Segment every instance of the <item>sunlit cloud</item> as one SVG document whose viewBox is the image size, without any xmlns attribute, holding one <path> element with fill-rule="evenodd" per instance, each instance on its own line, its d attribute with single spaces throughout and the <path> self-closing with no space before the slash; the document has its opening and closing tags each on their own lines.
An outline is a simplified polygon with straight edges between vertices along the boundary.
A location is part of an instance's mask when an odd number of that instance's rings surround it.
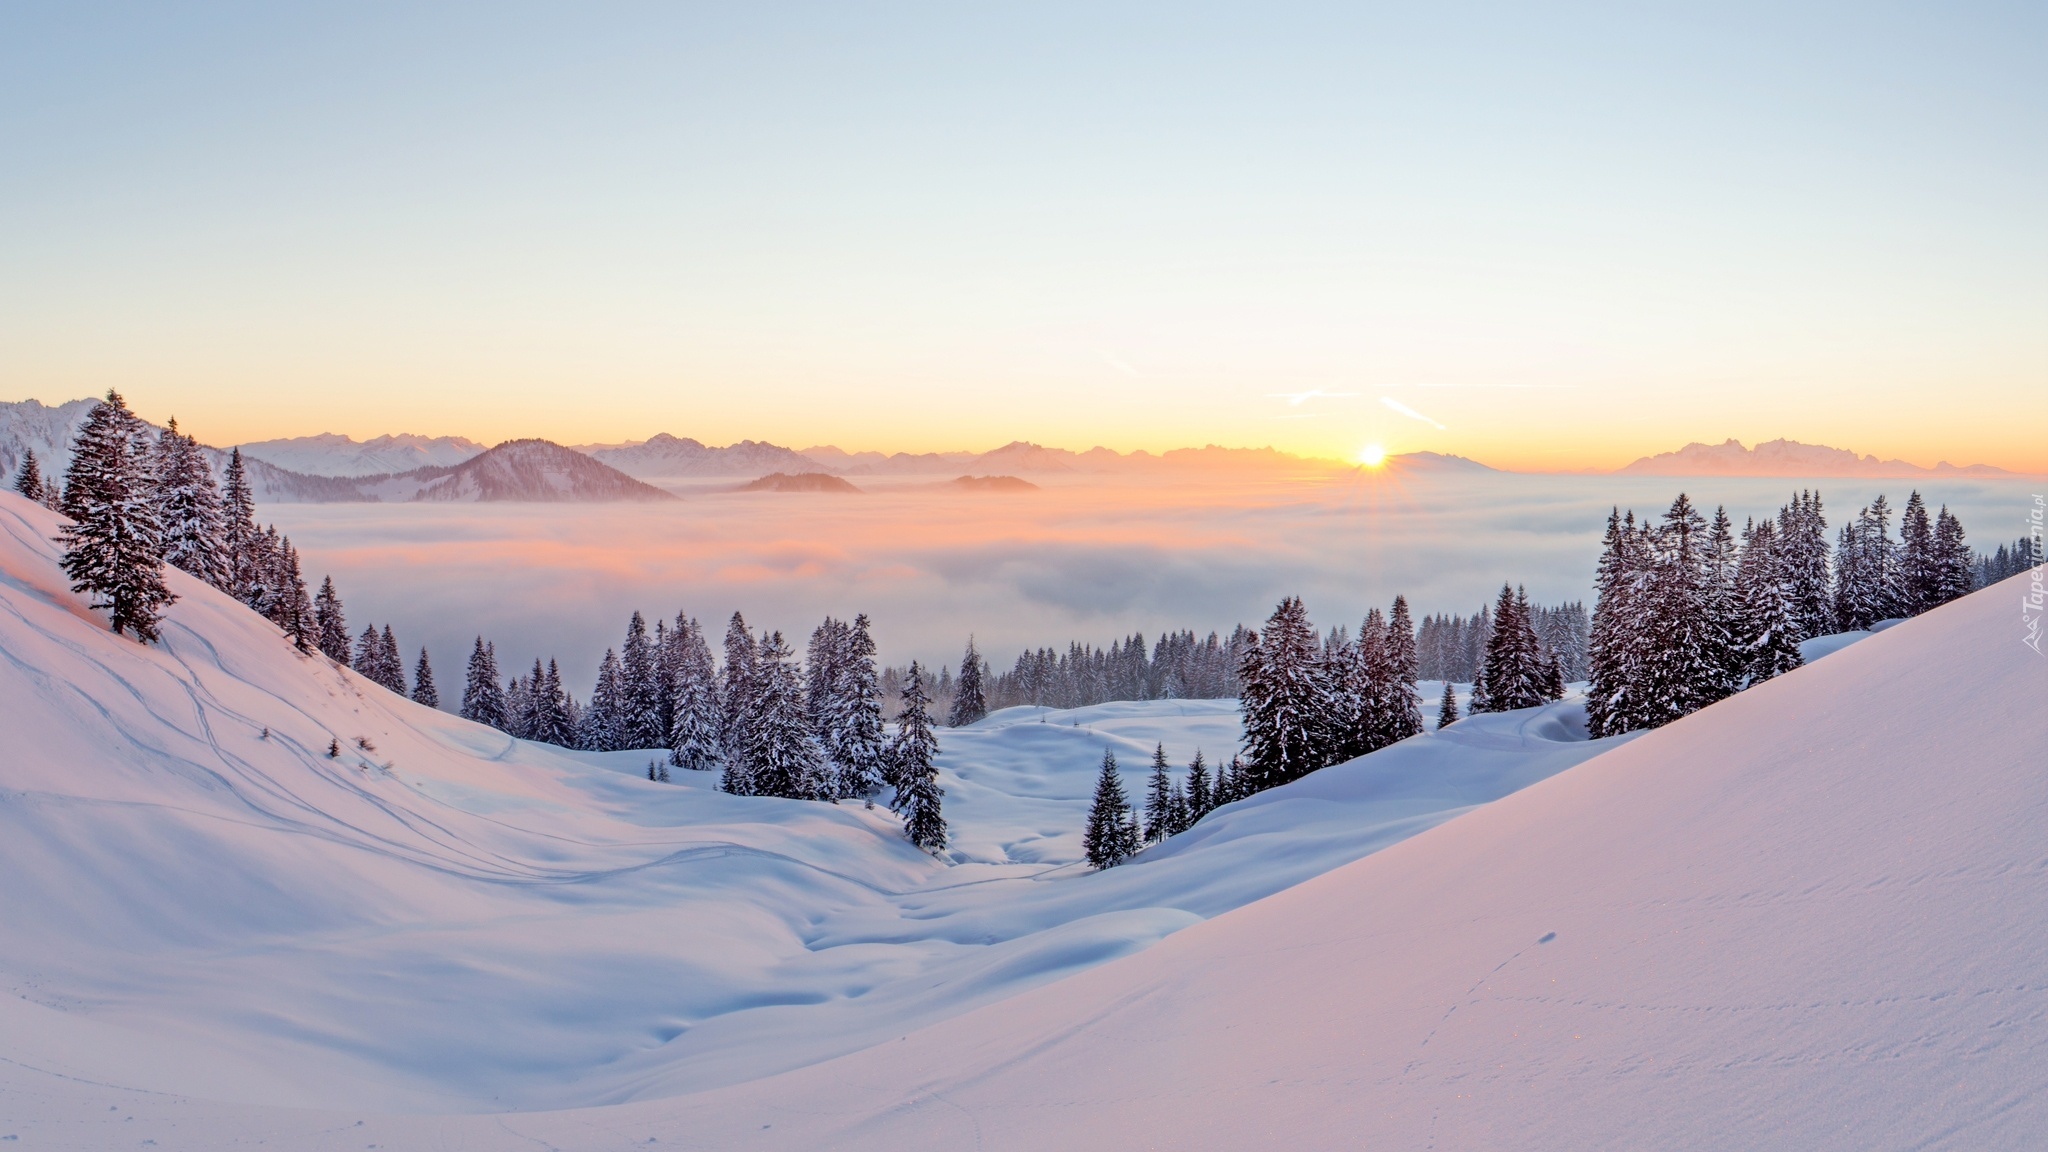
<svg viewBox="0 0 2048 1152">
<path fill-rule="evenodd" d="M 1391 397 L 1381 396 L 1382 404 L 1391 410 L 1414 420 L 1429 424 L 1440 430 L 1445 430 L 1446 426 L 1434 419 Z"/>
</svg>

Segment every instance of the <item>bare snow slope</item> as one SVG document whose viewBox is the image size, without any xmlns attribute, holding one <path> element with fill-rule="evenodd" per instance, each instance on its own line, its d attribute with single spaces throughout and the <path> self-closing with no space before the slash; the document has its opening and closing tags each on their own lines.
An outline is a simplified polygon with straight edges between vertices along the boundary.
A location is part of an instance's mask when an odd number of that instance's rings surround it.
<svg viewBox="0 0 2048 1152">
<path fill-rule="evenodd" d="M 5 1103 L 47 1147 L 142 1136 L 188 1148 L 246 1133 L 305 1148 L 956 1148 L 1967 1149 L 2035 1147 L 2048 1129 L 2048 961 L 2048 666 L 2021 644 L 2009 595 L 1996 588 L 1944 607 L 1361 860 L 1179 932 L 1152 948 L 833 1061 L 729 1088 L 599 1109 L 486 1117 L 384 1117 L 245 1108 L 123 1093 L 0 1067 Z"/>
<path fill-rule="evenodd" d="M 747 1082 L 888 1042 L 926 1025 L 1142 949 L 1179 930 L 1327 871 L 1596 754 L 1571 705 L 1473 720 L 1215 812 L 1193 833 L 1103 875 L 1076 868 L 1080 820 L 1103 748 L 1115 749 L 1136 792 L 1156 742 L 1180 765 L 1199 748 L 1223 754 L 1239 735 L 1232 702 L 1122 704 L 1067 711 L 1009 709 L 970 729 L 943 730 L 942 780 L 956 847 L 943 863 L 913 852 L 886 811 L 722 795 L 693 773 L 668 786 L 644 780 L 645 754 L 580 755 L 521 742 L 399 699 L 318 657 L 297 654 L 267 622 L 179 573 L 161 647 L 117 637 L 62 584 L 49 512 L 0 493 L 0 990 L 0 1131 L 30 1145 L 216 1147 L 273 1123 L 255 1104 L 469 1113 L 648 1100 Z M 216 1117 L 220 1126 L 111 1133 L 88 1122 L 124 1120 L 135 1103 Z M 288 1111 L 285 1143 L 316 1144 L 331 1114 Z M 501 1146 L 503 1129 L 487 1126 L 481 1146 Z"/>
</svg>

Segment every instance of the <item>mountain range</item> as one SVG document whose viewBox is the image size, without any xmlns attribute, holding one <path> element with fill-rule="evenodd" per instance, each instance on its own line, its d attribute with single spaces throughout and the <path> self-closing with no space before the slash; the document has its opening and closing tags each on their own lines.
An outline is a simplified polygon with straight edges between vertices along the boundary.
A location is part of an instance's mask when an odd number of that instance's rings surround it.
<svg viewBox="0 0 2048 1152">
<path fill-rule="evenodd" d="M 1057 476 L 1172 474 L 1177 471 L 1283 472 L 1343 470 L 1355 465 L 1259 448 L 1205 447 L 1122 453 L 1101 446 L 1077 452 L 1019 440 L 985 452 L 881 453 L 818 445 L 798 450 L 764 441 L 746 440 L 720 447 L 663 432 L 643 441 L 563 447 L 541 439 L 509 442 L 527 446 L 456 480 L 453 472 L 495 450 L 461 436 L 384 435 L 365 441 L 333 433 L 241 444 L 258 500 L 269 502 L 331 502 L 463 499 L 490 500 L 573 500 L 656 499 L 649 484 L 706 479 L 754 479 L 776 473 L 794 475 L 951 477 L 975 474 Z M 1747 447 L 1732 438 L 1720 444 L 1689 443 L 1679 450 L 1643 457 L 1616 471 L 1622 474 L 1682 476 L 1867 477 L 1997 477 L 2011 474 L 1984 464 L 1957 466 L 1944 461 L 1930 468 L 1830 447 L 1780 439 Z M 52 407 L 33 400 L 0 403 L 0 475 L 12 475 L 26 449 L 33 449 L 47 469 L 60 472 L 70 459 L 69 444 L 95 401 L 83 398 Z M 1424 451 L 1390 456 L 1384 467 L 1398 473 L 1496 474 L 1499 470 L 1461 456 Z M 208 448 L 216 471 L 225 466 L 226 452 Z M 593 472 L 558 452 L 599 465 L 605 472 Z"/>
<path fill-rule="evenodd" d="M 1652 475 L 1733 475 L 1797 478 L 1832 476 L 1902 478 L 1941 476 L 2010 476 L 2006 470 L 1979 464 L 1958 467 L 1943 460 L 1930 469 L 1896 459 L 1883 460 L 1871 455 L 1859 455 L 1853 451 L 1781 439 L 1760 443 L 1750 449 L 1732 437 L 1720 444 L 1689 443 L 1679 450 L 1641 458 L 1619 470 L 1624 473 Z"/>
</svg>

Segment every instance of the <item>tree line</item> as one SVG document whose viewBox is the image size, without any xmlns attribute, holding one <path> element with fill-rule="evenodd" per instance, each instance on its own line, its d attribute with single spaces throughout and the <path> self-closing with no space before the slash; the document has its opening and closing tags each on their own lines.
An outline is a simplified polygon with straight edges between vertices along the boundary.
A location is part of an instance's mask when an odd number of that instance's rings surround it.
<svg viewBox="0 0 2048 1152">
<path fill-rule="evenodd" d="M 1883 620 L 1914 616 L 1971 591 L 1976 581 L 1963 527 L 1945 505 L 1932 515 L 1917 490 L 1909 496 L 1896 540 L 1890 534 L 1891 508 L 1882 494 L 1842 525 L 1830 550 L 1820 492 L 1800 491 L 1771 518 L 1747 521 L 1738 538 L 1723 507 L 1708 521 L 1682 492 L 1657 523 L 1611 510 L 1597 572 L 1588 699 L 1588 729 L 1597 737 L 1659 726 L 1802 664 L 1801 642 L 1821 635 L 1863 629 Z"/>
</svg>

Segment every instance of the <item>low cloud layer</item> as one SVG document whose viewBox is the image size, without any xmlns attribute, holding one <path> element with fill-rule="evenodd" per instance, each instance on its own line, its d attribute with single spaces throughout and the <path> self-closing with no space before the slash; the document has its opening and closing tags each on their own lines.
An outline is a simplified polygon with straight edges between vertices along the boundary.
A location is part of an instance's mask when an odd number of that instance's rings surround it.
<svg viewBox="0 0 2048 1152">
<path fill-rule="evenodd" d="M 554 656 L 583 695 L 604 648 L 618 643 L 631 610 L 666 617 L 685 609 L 718 635 L 735 608 L 756 628 L 780 629 L 799 646 L 822 616 L 869 613 L 885 660 L 955 664 L 970 632 L 993 661 L 1008 665 L 1020 649 L 1189 626 L 1203 632 L 1259 622 L 1281 595 L 1303 594 L 1319 625 L 1355 624 L 1366 609 L 1405 592 L 1418 613 L 1476 610 L 1506 580 L 1525 584 L 1538 600 L 1589 599 L 1593 567 L 1609 505 L 1658 513 L 1683 486 L 1706 508 L 1725 502 L 1735 519 L 1772 513 L 1796 484 L 1785 480 L 1510 476 L 1448 479 L 1351 475 L 1318 481 L 1086 484 L 1017 495 L 968 495 L 919 484 L 849 496 L 707 493 L 670 505 L 271 506 L 262 509 L 302 550 L 310 580 L 333 574 L 356 632 L 367 622 L 390 623 L 409 653 L 429 646 L 443 686 L 457 684 L 473 636 L 493 639 L 506 672 Z M 2025 481 L 1923 484 L 1923 494 L 1958 510 L 1974 542 L 1991 546 L 2022 532 Z M 1900 506 L 1906 493 L 1898 481 L 1836 481 L 1824 487 L 1832 524 L 1883 490 Z"/>
</svg>

